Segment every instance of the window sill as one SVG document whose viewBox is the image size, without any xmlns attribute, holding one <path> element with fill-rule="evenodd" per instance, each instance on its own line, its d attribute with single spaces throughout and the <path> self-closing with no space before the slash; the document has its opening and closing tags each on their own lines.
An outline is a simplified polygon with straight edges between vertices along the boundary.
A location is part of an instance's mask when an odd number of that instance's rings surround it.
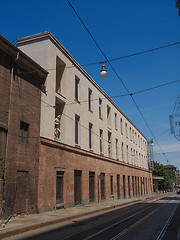
<svg viewBox="0 0 180 240">
<path fill-rule="evenodd" d="M 88 111 L 92 113 L 93 115 L 93 111 L 89 109 Z"/>
<path fill-rule="evenodd" d="M 61 95 L 63 94 L 56 91 L 56 94 L 65 99 L 67 98 L 63 95 Z"/>
<path fill-rule="evenodd" d="M 89 152 L 94 153 L 93 149 L 89 149 Z"/>
<path fill-rule="evenodd" d="M 56 203 L 55 207 L 55 211 L 56 210 L 64 208 L 64 202 L 60 203 Z"/>
<path fill-rule="evenodd" d="M 75 102 L 79 104 L 81 104 L 79 100 L 75 99 L 74 100 Z"/>
<path fill-rule="evenodd" d="M 80 145 L 76 144 L 75 143 L 75 147 L 80 149 L 81 148 Z"/>
<path fill-rule="evenodd" d="M 98 118 L 101 120 L 103 120 L 103 118 L 101 117 Z"/>
</svg>

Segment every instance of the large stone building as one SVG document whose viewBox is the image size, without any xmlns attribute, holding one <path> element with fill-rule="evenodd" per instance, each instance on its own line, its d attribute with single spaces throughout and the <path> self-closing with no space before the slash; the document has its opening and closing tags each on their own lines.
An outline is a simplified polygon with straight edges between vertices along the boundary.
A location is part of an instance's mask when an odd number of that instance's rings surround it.
<svg viewBox="0 0 180 240">
<path fill-rule="evenodd" d="M 18 212 L 36 212 L 38 195 L 38 182 L 39 160 L 40 127 L 41 94 L 41 87 L 44 83 L 47 75 L 46 71 L 6 39 L 0 34 L 0 119 L 0 188 L 1 208 L 3 203 L 5 214 L 11 214 L 13 211 Z"/>
<path fill-rule="evenodd" d="M 126 198 L 138 195 L 148 194 L 152 192 L 152 173 L 148 170 L 146 138 L 141 132 L 102 89 L 96 83 L 75 60 L 70 54 L 50 32 L 42 33 L 18 39 L 17 46 L 21 50 L 49 72 L 41 98 L 40 145 L 38 187 L 38 206 L 40 211 L 48 210 L 60 207 L 66 207 L 81 203 L 88 203 L 94 201 L 108 200 L 116 198 Z"/>
</svg>

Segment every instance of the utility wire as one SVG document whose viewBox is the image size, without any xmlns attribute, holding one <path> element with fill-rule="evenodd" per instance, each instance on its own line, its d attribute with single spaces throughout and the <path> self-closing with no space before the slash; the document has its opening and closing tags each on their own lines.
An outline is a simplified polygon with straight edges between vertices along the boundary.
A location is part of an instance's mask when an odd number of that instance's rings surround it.
<svg viewBox="0 0 180 240">
<path fill-rule="evenodd" d="M 135 53 L 119 57 L 113 59 L 109 59 L 109 62 L 115 61 L 130 57 L 135 56 L 146 53 L 151 52 L 165 48 L 166 48 L 180 44 L 180 42 L 175 42 L 171 44 L 169 44 L 155 48 L 147 50 L 142 51 Z M 95 65 L 103 63 L 101 62 L 106 63 L 107 61 L 107 60 L 105 61 L 99 61 L 90 63 L 80 64 L 80 66 L 85 67 L 83 66 L 88 66 Z M 63 69 L 62 67 L 58 67 L 56 68 L 46 69 L 46 71 L 49 71 L 59 69 Z M 70 66 L 66 66 L 65 68 L 73 68 L 76 66 L 74 65 Z"/>
<path fill-rule="evenodd" d="M 151 134 L 155 140 L 157 144 L 158 145 L 160 150 L 163 152 L 153 133 L 146 120 L 141 111 L 132 95 L 131 95 L 129 90 L 124 83 L 112 65 L 101 48 L 92 35 L 89 30 L 86 26 L 77 12 L 74 8 L 69 0 L 67 0 L 67 1 L 80 21 L 92 39 L 97 47 L 100 51 L 112 69 L 126 90 L 130 96 L 136 107 L 145 123 Z M 165 153 L 163 153 L 165 157 L 167 161 L 167 159 L 165 155 Z"/>
<path fill-rule="evenodd" d="M 134 95 L 148 91 L 158 88 L 166 86 L 172 84 L 180 82 L 180 80 L 177 80 L 163 84 L 152 87 L 145 89 L 130 93 L 131 94 L 124 94 L 112 96 L 110 96 L 111 100 L 113 98 L 117 98 L 126 96 L 130 96 Z M 81 100 L 83 101 L 79 101 L 79 103 L 84 103 L 89 101 L 87 100 Z M 66 104 L 67 105 L 77 104 L 75 103 L 77 102 L 73 102 Z M 96 101 L 100 99 L 98 98 L 94 99 L 90 100 L 92 101 Z M 100 98 L 102 99 L 106 99 L 106 97 L 102 97 L 104 98 Z"/>
<path fill-rule="evenodd" d="M 111 142 L 111 146 L 118 147 L 116 148 L 122 151 L 122 155 L 121 153 L 118 153 L 118 156 L 121 156 L 122 158 L 121 162 L 124 162 L 128 164 L 129 163 L 125 161 L 125 155 L 128 156 L 126 155 L 133 157 L 132 159 L 131 157 L 131 161 L 135 163 L 133 164 L 132 162 L 132 165 L 143 168 L 142 167 L 141 165 L 142 159 L 140 159 L 142 156 L 145 157 L 145 155 L 137 151 L 131 147 L 129 145 L 128 149 L 131 150 L 129 149 L 135 150 L 135 155 L 130 153 L 130 151 L 127 151 L 125 147 L 126 146 L 124 143 L 124 148 L 117 146 Z M 49 107 L 55 108 L 53 106 L 39 98 L 35 95 L 24 89 L 18 85 L 13 82 L 12 81 L 12 85 L 16 87 L 20 90 L 24 91 L 24 92 L 29 94 L 31 96 L 37 99 L 45 104 Z M 71 117 L 64 113 L 61 114 L 63 115 L 67 118 L 74 122 L 75 122 L 75 119 L 71 118 Z M 11 81 L 7 79 L 2 76 L 1 77 L 5 82 L 6 84 L 11 83 Z M 86 130 L 89 131 L 89 128 L 85 126 L 80 123 L 79 122 L 79 126 L 80 126 Z M 92 131 L 91 134 L 99 138 L 101 136 L 96 133 Z M 18 137 L 20 138 L 20 136 L 15 134 L 10 133 L 11 136 Z M 107 139 L 103 138 L 102 139 L 103 141 L 109 143 Z M 32 136 L 30 137 L 30 136 L 27 138 L 40 138 L 38 137 Z M 16 104 L 10 104 L 10 106 L 14 106 Z M 112 158 L 113 160 L 117 160 L 118 159 Z M 24 109 L 23 110 L 24 112 Z M 144 162 L 144 159 L 143 160 Z"/>
<path fill-rule="evenodd" d="M 170 129 L 167 129 L 167 130 L 163 132 L 156 136 L 154 137 L 156 138 L 168 132 L 169 132 Z"/>
<path fill-rule="evenodd" d="M 111 99 L 116 98 L 124 97 L 125 96 L 134 95 L 148 91 L 158 88 L 162 87 L 176 83 L 179 83 L 180 81 L 180 80 L 176 80 L 174 81 L 162 84 L 152 87 L 145 89 L 140 90 L 135 92 L 129 93 L 131 94 L 123 94 L 119 95 L 109 96 Z M 78 103 L 75 101 L 73 102 L 68 103 L 65 105 L 72 105 Z M 79 103 L 85 103 L 89 101 L 87 100 L 81 100 L 83 101 L 79 101 Z M 97 101 L 100 99 L 98 98 L 94 98 L 96 99 L 92 99 L 91 101 Z M 106 99 L 106 97 L 101 98 L 103 97 L 99 98 L 102 99 Z M 3 106 L 3 104 L 0 104 L 0 106 Z"/>
</svg>

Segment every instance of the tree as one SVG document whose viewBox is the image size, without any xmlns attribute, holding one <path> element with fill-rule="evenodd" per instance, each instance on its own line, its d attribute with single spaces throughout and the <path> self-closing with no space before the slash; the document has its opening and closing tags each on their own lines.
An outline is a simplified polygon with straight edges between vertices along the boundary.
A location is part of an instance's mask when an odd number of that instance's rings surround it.
<svg viewBox="0 0 180 240">
<path fill-rule="evenodd" d="M 163 165 L 156 162 L 154 162 L 154 168 L 153 173 L 152 171 L 153 176 L 159 176 L 164 177 L 164 180 L 159 180 L 158 183 L 158 189 L 161 190 L 170 190 L 168 189 L 172 190 L 173 189 L 173 185 L 176 181 L 176 177 L 175 173 L 171 170 L 167 170 L 163 168 Z"/>
</svg>

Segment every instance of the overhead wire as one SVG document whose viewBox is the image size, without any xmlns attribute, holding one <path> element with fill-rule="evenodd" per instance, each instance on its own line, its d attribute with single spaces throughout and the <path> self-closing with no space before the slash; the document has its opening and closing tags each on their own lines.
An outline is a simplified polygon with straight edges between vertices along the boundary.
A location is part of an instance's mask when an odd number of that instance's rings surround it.
<svg viewBox="0 0 180 240">
<path fill-rule="evenodd" d="M 156 138 L 168 132 L 169 131 L 171 130 L 169 129 L 166 130 L 158 135 L 154 137 Z"/>
<path fill-rule="evenodd" d="M 173 42 L 175 43 L 165 45 L 158 47 L 142 51 L 119 57 L 113 59 L 109 59 L 109 62 L 115 61 L 127 58 L 134 56 L 140 55 L 146 53 L 155 51 L 166 48 L 171 47 L 177 45 L 179 45 L 180 43 L 180 42 Z M 86 66 L 96 65 L 98 64 L 105 63 L 108 61 L 106 60 L 100 60 L 102 61 L 98 61 L 90 63 L 81 64 L 79 65 L 83 67 Z M 58 68 L 54 68 L 46 69 L 46 71 L 49 71 L 59 69 L 64 69 L 61 67 L 56 67 Z M 73 65 L 69 66 L 64 67 L 66 68 L 74 68 L 75 66 L 76 65 Z"/>
<path fill-rule="evenodd" d="M 130 96 L 135 105 L 141 116 L 145 124 L 149 130 L 155 141 L 161 151 L 162 152 L 163 152 L 160 146 L 151 129 L 145 118 L 137 104 L 133 96 L 129 94 L 131 93 L 130 92 L 129 90 L 125 84 L 122 80 L 119 75 L 115 69 L 112 65 L 108 58 L 107 58 L 105 54 L 95 39 L 92 35 L 88 28 L 87 28 L 85 24 L 73 6 L 69 0 L 66 0 L 69 4 L 76 15 L 88 33 L 94 42 L 97 47 L 100 51 L 104 57 L 106 61 L 110 66 L 113 71 L 124 87 Z M 166 159 L 167 161 L 167 159 L 165 155 L 164 153 L 164 155 Z"/>
<path fill-rule="evenodd" d="M 139 159 L 138 151 L 136 151 L 135 155 L 132 154 L 124 148 L 118 147 L 114 144 L 111 141 L 111 146 L 117 147 L 121 152 L 122 150 L 122 154 L 119 153 L 118 155 L 121 156 L 119 155 L 123 156 L 122 159 L 122 160 L 123 161 L 119 160 L 118 161 L 124 162 L 128 164 L 130 164 L 131 163 L 126 162 L 125 159 L 125 154 L 131 156 L 131 157 L 137 157 L 136 162 L 136 164 L 132 164 L 133 165 L 139 167 L 138 164 L 138 162 L 139 160 L 141 164 L 141 159 Z M 33 97 L 37 99 L 41 102 L 45 104 L 49 107 L 50 107 L 54 108 L 55 106 L 50 105 L 50 104 L 45 101 L 44 101 L 40 98 L 39 98 L 35 95 L 26 90 L 13 82 L 12 81 L 12 85 L 18 88 L 26 93 L 27 93 Z M 61 114 L 63 115 L 67 118 L 74 122 L 75 122 L 75 119 L 71 118 L 71 117 L 64 113 Z M 2 76 L 0 76 L 6 83 L 7 85 L 7 82 L 11 83 L 11 81 L 6 78 L 5 78 Z M 89 128 L 85 126 L 80 123 L 79 122 L 79 126 L 80 126 L 88 131 L 89 131 Z M 90 133 L 95 136 L 99 138 L 101 136 L 99 135 L 93 131 Z M 20 136 L 15 134 L 10 133 L 11 136 L 18 137 L 20 138 Z M 30 136 L 27 138 L 35 138 L 35 139 L 40 137 Z M 109 143 L 107 139 L 103 138 L 102 139 L 103 141 Z M 142 154 L 145 158 L 145 155 L 139 152 L 139 153 L 142 158 Z M 10 105 L 14 105 L 12 102 Z M 113 158 L 112 159 L 116 160 L 118 159 Z M 133 160 L 134 163 L 135 159 L 135 158 Z M 130 149 L 134 150 L 133 148 Z M 28 111 L 29 113 L 29 108 Z M 24 109 L 23 110 L 24 112 Z"/>
<path fill-rule="evenodd" d="M 162 84 L 152 87 L 145 89 L 140 90 L 135 92 L 133 92 L 129 94 L 125 94 L 110 96 L 111 100 L 113 98 L 117 98 L 121 97 L 134 95 L 148 91 L 158 88 L 162 87 L 176 83 L 180 82 L 180 80 L 176 80 L 174 81 Z M 89 102 L 87 101 L 89 100 L 81 100 L 83 101 L 79 101 L 79 103 Z M 68 103 L 67 105 L 75 104 L 77 102 L 71 102 L 73 103 Z M 100 99 L 98 98 L 94 99 L 92 99 L 92 101 L 96 101 Z M 102 97 L 104 98 L 100 98 L 102 99 L 106 99 L 106 97 Z"/>
<path fill-rule="evenodd" d="M 166 83 L 158 85 L 157 85 L 153 87 L 148 88 L 133 92 L 132 92 L 129 94 L 123 94 L 111 96 L 108 96 L 112 99 L 115 98 L 126 97 L 124 96 L 134 95 L 149 91 L 155 89 L 163 87 L 169 85 L 177 83 L 180 83 L 180 80 L 176 80 L 174 81 L 173 81 Z M 76 101 L 68 103 L 65 105 L 71 105 L 76 104 Z M 79 103 L 85 103 L 89 101 L 87 100 L 83 100 L 79 101 Z M 91 101 L 96 101 L 100 99 L 98 98 L 94 98 L 96 99 L 92 99 Z M 102 100 L 107 98 L 105 97 L 101 97 Z M 0 104 L 1 107 L 3 105 L 1 104 Z"/>
</svg>

